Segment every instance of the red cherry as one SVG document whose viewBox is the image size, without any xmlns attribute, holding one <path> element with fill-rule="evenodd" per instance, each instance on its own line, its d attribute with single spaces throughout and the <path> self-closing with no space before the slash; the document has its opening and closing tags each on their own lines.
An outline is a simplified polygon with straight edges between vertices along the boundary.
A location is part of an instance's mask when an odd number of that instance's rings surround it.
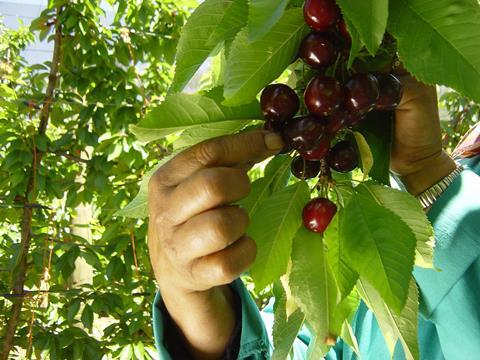
<svg viewBox="0 0 480 360">
<path fill-rule="evenodd" d="M 340 83 L 335 78 L 324 76 L 317 76 L 310 81 L 305 91 L 304 97 L 305 105 L 311 113 L 320 116 L 327 116 L 337 109 L 340 108 L 344 101 L 344 92 Z"/>
<path fill-rule="evenodd" d="M 304 7 L 304 15 L 305 21 L 313 30 L 318 31 L 326 31 L 330 27 L 334 25 L 338 20 L 340 16 L 340 10 L 334 0 L 306 0 Z"/>
<path fill-rule="evenodd" d="M 320 170 L 320 162 L 316 161 L 310 161 L 306 160 L 299 156 L 298 156 L 293 159 L 291 166 L 291 171 L 294 176 L 300 179 L 310 179 L 315 177 L 319 174 Z"/>
<path fill-rule="evenodd" d="M 301 152 L 300 155 L 306 160 L 314 161 L 318 161 L 324 158 L 327 154 L 330 148 L 331 141 L 331 137 L 327 135 L 322 138 L 314 149 L 309 151 Z"/>
<path fill-rule="evenodd" d="M 285 121 L 293 117 L 299 109 L 300 103 L 295 91 L 285 84 L 272 84 L 264 88 L 261 95 L 260 102 L 262 111 L 266 119 L 274 121 Z"/>
<path fill-rule="evenodd" d="M 347 109 L 351 112 L 363 115 L 374 109 L 379 96 L 378 81 L 372 74 L 365 73 L 367 74 L 359 74 L 355 75 L 346 82 L 345 87 L 345 101 Z"/>
<path fill-rule="evenodd" d="M 390 111 L 395 109 L 399 105 L 402 98 L 403 92 L 403 86 L 399 80 L 394 75 L 390 74 L 377 74 L 376 77 L 378 81 L 379 87 L 379 91 L 380 95 L 376 103 L 376 110 L 383 111 Z"/>
<path fill-rule="evenodd" d="M 310 116 L 297 117 L 287 122 L 284 128 L 283 135 L 286 145 L 291 147 L 299 151 L 307 151 L 315 148 L 324 135 L 325 121 L 324 119 L 309 115 Z"/>
<path fill-rule="evenodd" d="M 311 33 L 305 37 L 300 45 L 299 56 L 304 62 L 314 68 L 319 69 L 324 68 L 331 64 L 337 54 L 336 47 L 332 38 L 325 34 L 315 33 Z"/>
<path fill-rule="evenodd" d="M 318 233 L 323 233 L 326 229 L 337 212 L 337 208 L 335 204 L 329 200 L 325 198 L 315 198 L 306 204 L 303 210 L 303 222 L 305 227 L 309 230 Z"/>
</svg>

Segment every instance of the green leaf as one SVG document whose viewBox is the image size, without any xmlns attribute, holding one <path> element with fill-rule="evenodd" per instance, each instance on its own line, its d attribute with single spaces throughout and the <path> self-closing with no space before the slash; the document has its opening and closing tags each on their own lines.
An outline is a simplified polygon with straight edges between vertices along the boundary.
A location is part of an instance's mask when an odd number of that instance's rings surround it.
<svg viewBox="0 0 480 360">
<path fill-rule="evenodd" d="M 308 346 L 307 351 L 307 360 L 313 360 L 324 359 L 324 358 L 329 351 L 330 347 L 324 343 L 323 339 L 316 335 L 314 335 L 311 340 Z"/>
<path fill-rule="evenodd" d="M 235 120 L 233 121 L 218 122 L 211 124 L 206 124 L 192 127 L 184 131 L 181 135 L 178 140 L 174 142 L 174 148 L 185 148 L 196 144 L 202 141 L 212 138 L 224 135 L 235 133 L 241 130 L 247 126 L 251 121 L 249 120 Z"/>
<path fill-rule="evenodd" d="M 371 178 L 385 185 L 390 185 L 390 175 L 389 171 L 390 167 L 390 155 L 393 133 L 393 115 L 389 112 L 370 112 L 364 120 L 362 120 L 358 129 L 357 129 L 365 138 L 371 150 L 373 158 L 373 165 L 369 174 Z"/>
<path fill-rule="evenodd" d="M 480 101 L 480 8 L 478 2 L 470 0 L 440 0 L 436 1 L 414 0 L 390 0 L 390 18 L 388 26 L 389 32 L 397 39 L 399 56 L 407 70 L 420 80 L 430 84 L 442 84 L 453 88 L 472 98 L 473 100 Z"/>
<path fill-rule="evenodd" d="M 234 120 L 243 121 L 248 120 L 261 119 L 262 116 L 259 103 L 254 99 L 249 103 L 245 105 L 234 107 L 226 107 L 220 104 L 221 101 L 220 88 L 210 92 L 208 96 L 196 94 L 175 94 L 167 96 L 163 103 L 153 109 L 136 125 L 131 127 L 131 131 L 137 136 L 140 141 L 151 141 L 156 140 L 174 132 L 187 129 L 196 126 L 217 122 L 233 121 Z"/>
<path fill-rule="evenodd" d="M 80 299 L 75 299 L 70 305 L 68 308 L 67 313 L 67 319 L 69 323 L 72 323 L 76 314 L 77 314 L 80 308 Z"/>
<path fill-rule="evenodd" d="M 286 296 L 284 292 L 281 297 L 276 299 L 276 306 L 274 314 L 274 322 L 272 332 L 274 343 L 274 350 L 272 356 L 272 360 L 283 360 L 287 359 L 297 335 L 301 328 L 305 319 L 304 315 L 299 308 L 287 318 L 286 307 Z"/>
<path fill-rule="evenodd" d="M 419 359 L 418 334 L 418 290 L 415 281 L 412 276 L 409 283 L 408 296 L 404 309 L 398 315 L 387 306 L 374 288 L 365 280 L 361 278 L 357 284 L 360 294 L 367 305 L 374 313 L 380 328 L 383 334 L 391 355 L 393 356 L 394 351 L 397 341 L 400 340 L 404 350 L 407 360 L 414 360 Z"/>
<path fill-rule="evenodd" d="M 257 288 L 262 289 L 286 272 L 287 266 L 291 251 L 291 244 L 294 236 L 301 224 L 301 215 L 304 204 L 309 200 L 309 190 L 306 182 L 299 182 L 274 194 L 260 205 L 255 215 L 252 219 L 247 232 L 255 241 L 257 245 L 257 255 L 256 260 L 250 270 L 251 275 Z"/>
<path fill-rule="evenodd" d="M 89 305 L 85 305 L 85 306 L 82 313 L 81 319 L 82 323 L 87 329 L 91 330 L 92 328 L 94 316 L 93 312 L 90 306 Z"/>
<path fill-rule="evenodd" d="M 227 59 L 227 67 L 225 81 L 226 85 L 224 91 L 226 105 L 234 106 L 251 102 L 262 88 L 277 78 L 296 57 L 301 40 L 309 31 L 304 21 L 301 9 L 291 9 L 286 11 L 284 15 L 271 31 L 254 43 L 248 42 L 248 35 L 246 30 L 241 31 L 234 40 L 230 53 Z"/>
<path fill-rule="evenodd" d="M 367 195 L 371 195 L 378 203 L 392 211 L 404 221 L 408 225 L 415 235 L 416 239 L 416 249 L 415 264 L 420 267 L 433 268 L 433 250 L 435 245 L 435 241 L 432 226 L 421 206 L 417 199 L 408 193 L 369 182 L 360 184 L 357 188 L 358 191 Z"/>
<path fill-rule="evenodd" d="M 223 18 L 208 39 L 207 44 L 212 45 L 216 45 L 222 41 L 231 42 L 239 31 L 247 25 L 248 11 L 248 0 L 233 0 L 224 14 Z"/>
<path fill-rule="evenodd" d="M 349 266 L 346 258 L 345 249 L 341 248 L 339 233 L 339 225 L 338 227 L 339 220 L 343 215 L 343 210 L 339 210 L 327 228 L 324 234 L 324 242 L 326 246 L 326 255 L 341 294 L 342 299 L 346 297 L 350 294 L 358 279 L 358 273 L 356 272 Z"/>
<path fill-rule="evenodd" d="M 348 321 L 345 321 L 342 328 L 341 337 L 344 342 L 354 351 L 358 358 L 360 358 L 360 353 L 358 341 L 350 324 Z"/>
<path fill-rule="evenodd" d="M 265 176 L 257 180 L 252 183 L 251 190 L 248 196 L 240 201 L 239 204 L 247 210 L 250 218 L 254 218 L 259 206 L 270 196 L 275 192 L 282 190 L 283 188 L 279 186 L 282 182 L 290 173 L 290 169 L 292 158 L 289 156 L 275 156 L 266 167 Z"/>
<path fill-rule="evenodd" d="M 280 20 L 284 13 L 286 7 L 290 0 L 250 0 L 248 20 L 248 41 L 253 42 L 259 39 L 269 32 L 274 25 Z"/>
<path fill-rule="evenodd" d="M 360 303 L 360 298 L 356 291 L 352 291 L 349 295 L 342 300 L 334 309 L 331 314 L 330 318 L 330 322 L 329 333 L 335 336 L 341 336 L 344 326 L 344 324 L 352 319 L 356 312 Z"/>
<path fill-rule="evenodd" d="M 170 89 L 174 92 L 178 92 L 182 91 L 189 81 L 208 57 L 216 50 L 217 46 L 222 40 L 221 36 L 216 38 L 215 43 L 210 39 L 221 23 L 228 9 L 235 0 L 208 0 L 201 3 L 192 14 L 183 28 L 177 49 L 176 66 L 175 75 Z"/>
<path fill-rule="evenodd" d="M 368 175 L 373 166 L 373 155 L 369 146 L 365 138 L 360 132 L 354 131 L 353 133 L 357 144 L 357 148 L 358 148 L 361 161 L 362 169 L 364 175 L 364 179 Z"/>
<path fill-rule="evenodd" d="M 400 217 L 388 209 L 383 207 L 370 197 L 355 193 L 344 210 L 344 216 L 340 219 L 339 228 L 340 243 L 352 268 L 367 279 L 379 292 L 387 304 L 398 313 L 403 309 L 408 293 L 408 288 L 414 262 L 416 238 L 411 229 L 404 223 Z"/>
<path fill-rule="evenodd" d="M 382 41 L 386 29 L 388 17 L 388 0 L 365 0 L 359 1 L 341 0 L 337 0 L 337 2 L 340 7 L 345 18 L 352 24 L 358 33 L 362 42 L 364 43 L 368 51 L 373 55 L 376 53 Z"/>
<path fill-rule="evenodd" d="M 338 293 L 334 278 L 326 259 L 324 247 L 321 236 L 306 229 L 302 226 L 298 231 L 293 242 L 291 258 L 292 260 L 292 268 L 289 280 L 289 285 L 296 303 L 305 315 L 308 322 L 313 328 L 319 339 L 323 340 L 329 335 L 330 319 L 338 299 Z"/>
</svg>

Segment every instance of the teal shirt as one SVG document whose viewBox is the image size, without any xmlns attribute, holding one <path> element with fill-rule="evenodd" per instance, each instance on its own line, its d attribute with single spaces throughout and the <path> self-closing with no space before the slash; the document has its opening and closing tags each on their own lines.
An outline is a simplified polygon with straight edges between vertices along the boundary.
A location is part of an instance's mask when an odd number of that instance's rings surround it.
<svg viewBox="0 0 480 360">
<path fill-rule="evenodd" d="M 480 173 L 480 157 L 461 161 L 470 168 L 462 172 L 436 202 L 429 212 L 428 216 L 434 227 L 436 236 L 435 263 L 440 272 L 418 268 L 414 268 L 414 274 L 421 293 L 420 300 L 419 334 L 420 358 L 428 360 L 453 359 L 471 359 L 480 358 L 480 177 L 475 175 Z M 239 359 L 259 360 L 268 358 L 272 351 L 273 308 L 270 304 L 264 311 L 260 312 L 241 281 L 237 280 L 232 286 L 242 301 L 242 324 Z M 352 322 L 352 326 L 358 341 L 362 359 L 385 360 L 391 359 L 388 349 L 375 317 L 362 302 Z M 157 293 L 153 309 L 153 323 L 156 346 L 161 360 L 172 360 L 163 343 L 163 333 L 169 329 L 164 329 L 161 311 L 158 306 L 161 302 L 161 295 Z M 309 330 L 303 329 L 298 335 L 293 346 L 294 360 L 306 359 L 306 352 L 310 338 Z M 356 354 L 345 344 L 339 341 L 326 356 L 326 360 L 340 360 L 357 359 Z M 393 359 L 398 360 L 405 359 L 402 348 L 398 342 Z"/>
</svg>

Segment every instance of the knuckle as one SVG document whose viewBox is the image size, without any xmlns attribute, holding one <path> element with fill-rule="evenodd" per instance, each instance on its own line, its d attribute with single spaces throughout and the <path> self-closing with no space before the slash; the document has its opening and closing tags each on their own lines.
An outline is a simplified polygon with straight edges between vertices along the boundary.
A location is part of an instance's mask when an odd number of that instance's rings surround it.
<svg viewBox="0 0 480 360">
<path fill-rule="evenodd" d="M 234 206 L 232 212 L 233 210 L 233 213 L 234 221 L 238 222 L 242 225 L 245 230 L 247 229 L 250 223 L 250 218 L 247 211 L 242 207 L 238 206 Z"/>
<path fill-rule="evenodd" d="M 218 211 L 212 216 L 211 220 L 210 229 L 215 240 L 219 242 L 225 243 L 226 246 L 229 241 L 231 220 L 228 215 L 225 211 Z"/>
<path fill-rule="evenodd" d="M 215 163 L 219 156 L 218 145 L 218 141 L 209 141 L 205 142 L 200 145 L 195 153 L 195 158 L 201 165 L 206 166 Z"/>
<path fill-rule="evenodd" d="M 256 258 L 257 254 L 257 246 L 255 241 L 249 237 L 245 237 L 245 248 L 244 252 L 245 256 L 244 258 L 246 262 L 246 266 L 248 267 L 253 264 Z"/>
<path fill-rule="evenodd" d="M 220 201 L 226 198 L 226 190 L 225 185 L 224 178 L 220 172 L 212 169 L 204 170 L 203 177 L 203 183 L 204 191 L 208 198 Z"/>
<path fill-rule="evenodd" d="M 216 269 L 217 277 L 219 282 L 227 283 L 231 282 L 237 278 L 239 274 L 237 272 L 231 261 L 228 260 L 228 259 L 224 259 L 217 265 Z"/>
</svg>

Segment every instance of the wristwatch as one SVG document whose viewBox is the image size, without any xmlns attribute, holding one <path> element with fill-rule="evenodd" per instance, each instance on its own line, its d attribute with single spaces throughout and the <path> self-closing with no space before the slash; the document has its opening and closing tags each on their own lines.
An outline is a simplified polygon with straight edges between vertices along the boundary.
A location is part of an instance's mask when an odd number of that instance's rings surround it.
<svg viewBox="0 0 480 360">
<path fill-rule="evenodd" d="M 454 180 L 464 169 L 464 168 L 461 164 L 457 163 L 456 169 L 435 184 L 418 195 L 416 197 L 420 202 L 424 210 L 428 210 Z"/>
</svg>

